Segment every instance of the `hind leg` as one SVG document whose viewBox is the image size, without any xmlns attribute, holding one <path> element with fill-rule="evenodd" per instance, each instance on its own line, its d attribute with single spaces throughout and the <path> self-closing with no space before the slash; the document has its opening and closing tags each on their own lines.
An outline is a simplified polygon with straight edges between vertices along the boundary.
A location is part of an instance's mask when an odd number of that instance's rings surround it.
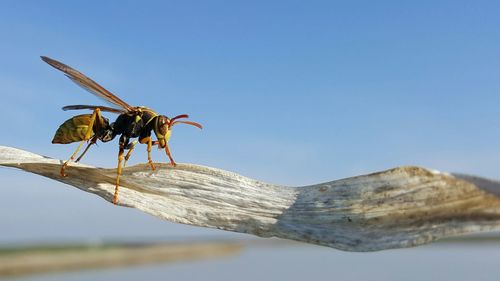
<svg viewBox="0 0 500 281">
<path fill-rule="evenodd" d="M 65 172 L 65 170 L 68 165 L 70 161 L 74 160 L 74 159 L 80 150 L 83 145 L 84 142 L 89 140 L 91 137 L 93 132 L 93 128 L 96 118 L 101 118 L 100 112 L 100 108 L 96 108 L 93 113 L 90 120 L 86 133 L 79 145 L 75 151 L 71 156 L 62 166 L 60 170 L 60 174 L 62 177 L 66 177 L 67 175 Z M 89 144 L 85 150 L 83 154 L 78 158 L 77 162 L 81 159 L 90 146 Z"/>
<path fill-rule="evenodd" d="M 71 161 L 75 158 L 81 148 L 83 144 L 86 140 L 82 140 L 79 145 L 75 151 L 71 156 L 62 166 L 60 170 L 60 174 L 62 177 L 66 177 L 68 175 L 65 172 L 65 170 L 69 163 Z"/>
<path fill-rule="evenodd" d="M 97 141 L 97 136 L 94 136 L 90 142 L 88 144 L 83 152 L 75 161 L 75 162 L 79 162 L 83 157 L 86 153 L 90 147 L 92 145 L 96 143 Z"/>
</svg>

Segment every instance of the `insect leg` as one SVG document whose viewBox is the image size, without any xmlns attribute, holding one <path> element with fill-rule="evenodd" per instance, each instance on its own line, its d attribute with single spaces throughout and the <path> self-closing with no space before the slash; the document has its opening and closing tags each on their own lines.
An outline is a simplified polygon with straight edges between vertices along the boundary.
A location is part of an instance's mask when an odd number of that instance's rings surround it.
<svg viewBox="0 0 500 281">
<path fill-rule="evenodd" d="M 62 166 L 60 170 L 60 174 L 62 177 L 66 177 L 68 175 L 65 172 L 66 167 L 68 166 L 69 162 L 73 160 L 78 153 L 85 141 L 84 139 L 83 141 L 81 141 L 79 145 L 75 151 L 71 156 Z"/>
<path fill-rule="evenodd" d="M 118 198 L 119 185 L 122 168 L 121 164 L 123 160 L 124 149 L 121 145 L 120 147 L 118 157 L 117 173 L 115 189 L 114 193 L 113 202 L 115 204 L 117 204 Z"/>
<path fill-rule="evenodd" d="M 148 162 L 150 165 L 153 171 L 156 169 L 156 168 L 151 158 L 151 150 L 153 143 L 151 138 L 150 136 L 145 138 L 144 138 L 140 140 L 140 144 L 141 142 L 142 144 L 147 142 L 147 148 L 148 158 Z"/>
<path fill-rule="evenodd" d="M 135 147 L 138 141 L 136 140 L 134 140 L 130 145 L 129 143 L 129 148 L 127 149 L 129 149 L 124 159 L 124 162 L 123 167 L 126 167 L 126 164 L 131 155 L 131 154 Z"/>
<path fill-rule="evenodd" d="M 82 158 L 86 153 L 92 144 L 94 144 L 93 142 L 89 142 L 88 144 L 81 155 L 75 160 L 75 163 L 80 161 Z"/>
<path fill-rule="evenodd" d="M 101 116 L 100 110 L 101 109 L 97 108 L 93 111 L 93 113 L 91 117 L 88 129 L 85 136 L 85 140 L 87 140 L 91 138 L 93 131 L 94 124 L 96 120 L 101 120 L 102 117 Z"/>
<path fill-rule="evenodd" d="M 166 144 L 165 149 L 166 153 L 170 160 L 171 165 L 175 167 L 176 165 L 175 161 L 174 160 L 171 155 L 168 145 L 169 144 Z"/>
<path fill-rule="evenodd" d="M 90 139 L 92 135 L 93 130 L 93 126 L 97 115 L 100 119 L 100 109 L 96 108 L 93 113 L 92 115 L 88 126 L 87 131 L 83 139 L 75 151 L 72 155 L 62 166 L 60 170 L 60 174 L 62 177 L 66 177 L 68 175 L 64 172 L 69 163 L 71 161 L 75 158 L 82 146 L 84 142 Z M 88 147 L 87 147 L 82 155 L 77 159 L 81 159 L 81 158 L 86 151 L 87 151 Z"/>
<path fill-rule="evenodd" d="M 122 165 L 122 161 L 124 160 L 124 156 L 123 155 L 126 147 L 128 147 L 129 143 L 129 137 L 124 135 L 121 135 L 119 142 L 119 152 L 118 157 L 117 174 L 116 181 L 115 190 L 113 198 L 113 203 L 117 205 L 118 197 L 119 186 L 120 180 L 120 176 L 123 168 Z"/>
<path fill-rule="evenodd" d="M 88 144 L 83 152 L 75 161 L 75 162 L 79 162 L 83 157 L 86 153 L 90 147 L 91 145 L 95 144 L 97 140 L 97 136 L 94 136 L 90 142 Z"/>
</svg>

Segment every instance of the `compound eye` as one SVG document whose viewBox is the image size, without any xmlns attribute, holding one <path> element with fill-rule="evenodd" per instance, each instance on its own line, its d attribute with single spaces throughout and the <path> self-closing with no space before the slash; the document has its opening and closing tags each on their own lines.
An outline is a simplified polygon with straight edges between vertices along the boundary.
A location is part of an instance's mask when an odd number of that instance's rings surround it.
<svg viewBox="0 0 500 281">
<path fill-rule="evenodd" d="M 158 120 L 158 128 L 159 132 L 161 135 L 165 135 L 167 133 L 168 129 L 168 125 L 169 121 L 167 117 L 165 116 L 160 116 Z"/>
</svg>

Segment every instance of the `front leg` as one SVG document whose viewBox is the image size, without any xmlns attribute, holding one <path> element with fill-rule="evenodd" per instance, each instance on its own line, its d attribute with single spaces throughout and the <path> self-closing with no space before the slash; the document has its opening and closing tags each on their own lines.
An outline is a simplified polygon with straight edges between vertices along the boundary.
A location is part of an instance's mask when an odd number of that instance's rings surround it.
<svg viewBox="0 0 500 281">
<path fill-rule="evenodd" d="M 175 167 L 177 165 L 172 157 L 172 156 L 169 149 L 168 144 L 168 142 L 165 147 L 165 149 L 166 153 L 170 160 L 171 165 Z"/>
<path fill-rule="evenodd" d="M 152 170 L 154 171 L 156 168 L 151 158 L 151 148 L 153 144 L 153 142 L 150 136 L 140 139 L 140 143 L 142 144 L 147 143 L 147 150 L 148 158 L 148 162 L 150 165 Z"/>
<path fill-rule="evenodd" d="M 170 160 L 170 164 L 175 167 L 177 165 L 172 156 L 168 146 L 168 142 L 165 147 L 165 151 Z M 157 139 L 157 141 L 152 141 L 152 145 L 158 145 L 160 149 L 161 148 L 160 143 Z"/>
</svg>

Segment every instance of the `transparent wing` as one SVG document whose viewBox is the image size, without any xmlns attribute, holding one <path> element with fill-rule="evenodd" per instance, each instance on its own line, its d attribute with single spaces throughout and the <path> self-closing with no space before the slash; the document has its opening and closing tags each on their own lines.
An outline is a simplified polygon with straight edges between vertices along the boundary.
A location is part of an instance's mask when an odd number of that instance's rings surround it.
<svg viewBox="0 0 500 281">
<path fill-rule="evenodd" d="M 106 112 L 110 112 L 120 114 L 127 112 L 124 110 L 118 109 L 110 107 L 103 106 L 85 105 L 67 105 L 69 106 L 65 106 L 62 108 L 64 111 L 71 110 L 78 110 L 87 109 L 94 110 L 98 108 L 102 111 Z"/>
<path fill-rule="evenodd" d="M 41 56 L 41 59 L 53 67 L 63 72 L 69 78 L 75 83 L 84 89 L 93 94 L 103 99 L 128 111 L 133 110 L 133 107 L 129 105 L 97 83 L 83 74 L 67 65 L 56 60 L 43 56 Z"/>
</svg>

